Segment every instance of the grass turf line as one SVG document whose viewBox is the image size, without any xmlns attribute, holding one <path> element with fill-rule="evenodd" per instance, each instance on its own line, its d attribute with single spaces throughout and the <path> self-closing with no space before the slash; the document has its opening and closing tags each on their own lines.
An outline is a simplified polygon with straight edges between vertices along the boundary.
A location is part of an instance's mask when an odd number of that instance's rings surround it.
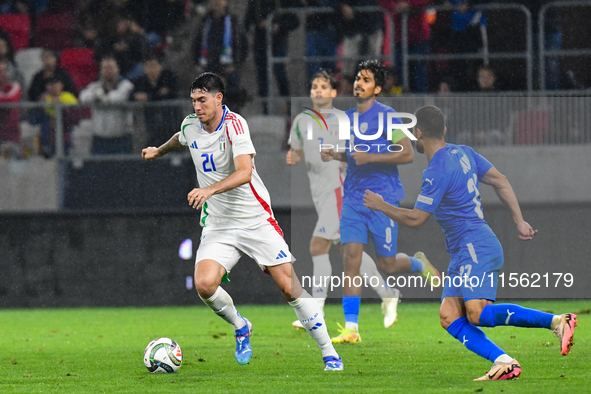
<svg viewBox="0 0 591 394">
<path fill-rule="evenodd" d="M 361 304 L 360 331 L 364 341 L 358 345 L 335 345 L 345 363 L 345 372 L 324 373 L 320 350 L 304 331 L 290 328 L 295 315 L 290 306 L 240 306 L 239 311 L 254 323 L 253 345 L 254 355 L 249 365 L 241 366 L 235 362 L 233 329 L 204 307 L 0 310 L 0 393 L 122 393 L 313 392 L 364 393 L 389 391 L 412 392 L 548 392 L 561 391 L 588 392 L 591 375 L 591 360 L 589 356 L 591 317 L 588 313 L 580 314 L 573 352 L 567 357 L 560 356 L 559 343 L 549 330 L 502 327 L 484 330 L 491 339 L 521 363 L 523 370 L 520 380 L 507 382 L 471 382 L 490 369 L 490 363 L 469 352 L 439 326 L 438 303 L 402 303 L 399 307 L 398 323 L 385 330 L 378 304 Z M 150 374 L 142 363 L 143 350 L 150 340 L 163 336 L 170 337 L 179 343 L 183 351 L 183 366 L 177 374 Z M 587 301 L 532 301 L 519 304 L 556 313 L 585 311 L 591 303 Z M 336 322 L 344 322 L 340 305 L 328 305 L 325 309 L 329 333 L 336 336 Z"/>
</svg>

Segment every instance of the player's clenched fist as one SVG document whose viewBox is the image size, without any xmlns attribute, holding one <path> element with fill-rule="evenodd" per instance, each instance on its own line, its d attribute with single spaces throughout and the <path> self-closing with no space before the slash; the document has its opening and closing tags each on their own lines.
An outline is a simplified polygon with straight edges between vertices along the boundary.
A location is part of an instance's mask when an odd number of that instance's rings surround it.
<svg viewBox="0 0 591 394">
<path fill-rule="evenodd" d="M 189 205 L 196 209 L 200 209 L 202 207 L 206 200 L 210 198 L 213 193 L 206 188 L 196 188 L 188 193 L 188 199 Z"/>
<path fill-rule="evenodd" d="M 365 193 L 363 197 L 364 205 L 370 209 L 375 210 L 380 210 L 381 207 L 384 202 L 383 198 L 380 194 L 374 193 L 369 190 L 365 190 Z"/>
<path fill-rule="evenodd" d="M 355 153 L 351 153 L 350 157 L 354 159 L 357 165 L 364 165 L 368 163 L 370 163 L 371 157 L 372 157 L 370 153 L 362 152 L 353 152 Z"/>
<path fill-rule="evenodd" d="M 519 238 L 522 240 L 531 240 L 538 232 L 538 230 L 534 230 L 529 223 L 523 221 L 518 224 L 517 228 L 519 233 Z"/>
<path fill-rule="evenodd" d="M 321 157 L 322 161 L 327 162 L 332 160 L 335 159 L 336 155 L 336 153 L 334 150 L 330 149 L 324 149 L 322 150 L 321 151 Z"/>
<path fill-rule="evenodd" d="M 147 160 L 149 161 L 154 159 L 160 157 L 159 153 L 158 152 L 158 148 L 154 147 L 149 147 L 142 150 L 142 157 Z"/>
<path fill-rule="evenodd" d="M 295 165 L 299 163 L 301 159 L 301 157 L 298 152 L 298 151 L 294 149 L 290 149 L 287 154 L 286 159 L 287 164 L 290 165 Z"/>
</svg>

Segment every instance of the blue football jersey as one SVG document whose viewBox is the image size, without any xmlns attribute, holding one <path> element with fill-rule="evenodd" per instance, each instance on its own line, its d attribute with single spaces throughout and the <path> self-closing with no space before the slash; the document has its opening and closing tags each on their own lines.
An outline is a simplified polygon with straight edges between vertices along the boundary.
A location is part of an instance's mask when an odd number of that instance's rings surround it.
<svg viewBox="0 0 591 394">
<path fill-rule="evenodd" d="M 414 207 L 434 214 L 446 237 L 446 246 L 450 252 L 469 243 L 495 235 L 484 219 L 479 188 L 479 183 L 483 177 L 493 166 L 489 161 L 468 146 L 448 144 L 446 147 L 437 151 L 431 160 L 427 169 L 423 170 L 423 178 L 421 192 Z"/>
<path fill-rule="evenodd" d="M 357 165 L 355 161 L 350 155 L 356 151 L 349 151 L 349 146 L 353 145 L 358 146 L 358 150 L 370 153 L 388 153 L 388 146 L 394 142 L 387 140 L 387 114 L 396 111 L 392 108 L 379 102 L 375 101 L 371 108 L 358 116 L 358 130 L 363 134 L 374 135 L 379 131 L 380 112 L 382 117 L 382 134 L 376 139 L 371 141 L 358 138 L 353 131 L 354 123 L 354 115 L 357 111 L 356 107 L 346 111 L 350 121 L 351 129 L 350 140 L 347 141 L 347 156 L 348 160 L 347 173 L 344 185 L 344 203 L 355 204 L 363 204 L 363 196 L 366 189 L 382 195 L 385 201 L 392 203 L 398 202 L 405 197 L 403 185 L 399 179 L 397 165 L 388 163 L 369 163 L 362 165 Z M 395 130 L 392 136 L 396 143 L 406 136 L 399 130 Z M 402 124 L 401 118 L 394 118 L 394 123 Z"/>
</svg>

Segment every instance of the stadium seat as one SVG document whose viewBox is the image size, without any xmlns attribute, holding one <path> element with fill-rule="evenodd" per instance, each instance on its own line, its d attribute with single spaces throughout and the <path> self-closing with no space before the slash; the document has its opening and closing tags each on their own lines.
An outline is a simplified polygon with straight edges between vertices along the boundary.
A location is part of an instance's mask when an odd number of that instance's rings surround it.
<svg viewBox="0 0 591 394">
<path fill-rule="evenodd" d="M 60 65 L 70 73 L 77 89 L 80 90 L 97 79 L 97 67 L 94 55 L 94 50 L 87 48 L 68 48 L 63 51 L 61 55 Z"/>
<path fill-rule="evenodd" d="M 4 15 L 0 15 L 0 25 L 4 31 L 8 34 L 12 42 L 12 45 L 15 52 L 21 49 L 29 47 L 29 39 L 31 26 L 30 23 L 30 19 L 28 15 L 23 15 L 19 14 L 17 15 L 8 14 Z"/>
<path fill-rule="evenodd" d="M 74 15 L 70 13 L 66 13 L 62 14 L 47 14 L 38 17 L 36 25 L 35 36 L 35 42 L 36 46 L 59 51 L 72 46 L 74 31 Z"/>
<path fill-rule="evenodd" d="M 19 70 L 23 76 L 23 92 L 27 92 L 31 82 L 35 74 L 42 69 L 43 65 L 41 57 L 43 50 L 42 48 L 25 48 L 27 49 L 22 49 L 15 54 L 15 61 Z"/>
</svg>

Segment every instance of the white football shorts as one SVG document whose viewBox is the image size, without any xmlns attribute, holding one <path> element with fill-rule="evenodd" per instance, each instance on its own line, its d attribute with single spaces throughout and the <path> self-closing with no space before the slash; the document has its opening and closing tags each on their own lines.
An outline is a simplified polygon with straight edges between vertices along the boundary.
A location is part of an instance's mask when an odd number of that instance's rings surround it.
<svg viewBox="0 0 591 394">
<path fill-rule="evenodd" d="M 340 239 L 339 225 L 340 221 L 340 213 L 342 206 L 342 188 L 337 188 L 331 193 L 326 193 L 314 199 L 314 203 L 318 218 L 316 225 L 313 232 L 313 236 L 329 240 L 331 240 L 337 244 Z"/>
<path fill-rule="evenodd" d="M 267 266 L 273 266 L 295 261 L 284 238 L 278 226 L 267 221 L 262 221 L 253 226 L 245 227 L 226 228 L 204 227 L 202 231 L 201 240 L 196 257 L 196 265 L 202 260 L 209 259 L 216 261 L 225 268 L 228 274 L 237 263 L 241 256 L 245 254 L 255 260 L 263 272 Z"/>
</svg>

